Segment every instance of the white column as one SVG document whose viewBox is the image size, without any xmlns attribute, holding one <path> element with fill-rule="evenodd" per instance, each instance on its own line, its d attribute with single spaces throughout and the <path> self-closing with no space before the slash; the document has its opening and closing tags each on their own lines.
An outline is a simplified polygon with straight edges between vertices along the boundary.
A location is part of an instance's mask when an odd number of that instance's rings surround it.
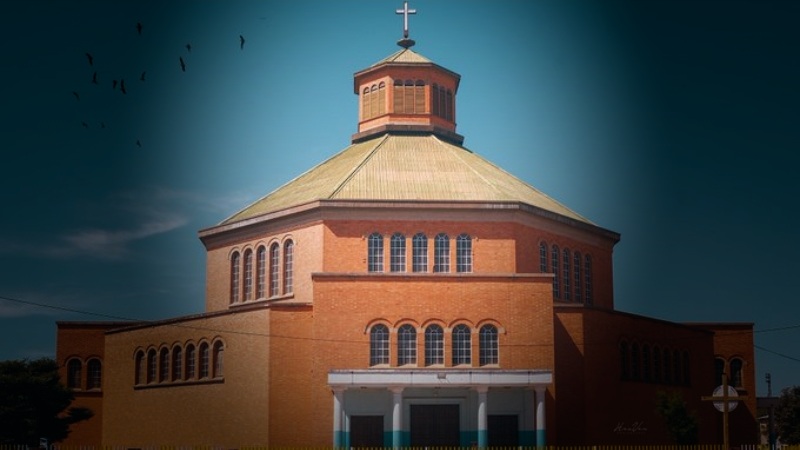
<svg viewBox="0 0 800 450">
<path fill-rule="evenodd" d="M 546 388 L 545 386 L 535 386 L 536 408 L 535 418 L 536 422 L 536 443 L 537 447 L 544 447 L 546 444 L 545 404 Z"/>
<path fill-rule="evenodd" d="M 488 386 L 480 386 L 475 388 L 478 395 L 478 412 L 477 443 L 479 448 L 486 448 L 488 445 L 488 423 L 487 400 Z"/>
<path fill-rule="evenodd" d="M 393 448 L 398 448 L 402 447 L 402 397 L 403 387 L 392 387 L 388 389 L 392 392 L 392 444 Z"/>
<path fill-rule="evenodd" d="M 342 407 L 343 403 L 344 388 L 337 387 L 333 389 L 333 449 L 344 448 L 342 423 L 343 409 Z"/>
</svg>

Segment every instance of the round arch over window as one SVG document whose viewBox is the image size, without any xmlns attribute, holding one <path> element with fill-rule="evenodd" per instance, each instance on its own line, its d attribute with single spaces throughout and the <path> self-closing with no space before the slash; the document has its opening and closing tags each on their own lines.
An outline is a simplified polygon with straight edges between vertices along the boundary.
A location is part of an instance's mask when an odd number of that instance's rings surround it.
<svg viewBox="0 0 800 450">
<path fill-rule="evenodd" d="M 77 358 L 73 358 L 68 361 L 67 366 L 67 386 L 72 389 L 82 389 L 82 361 Z"/>
<path fill-rule="evenodd" d="M 491 324 L 486 324 L 481 327 L 479 331 L 479 362 L 480 366 L 493 365 L 499 364 L 499 348 L 498 331 L 497 327 Z"/>
<path fill-rule="evenodd" d="M 398 330 L 398 340 L 397 344 L 398 348 L 398 366 L 411 365 L 416 365 L 417 360 L 416 355 L 417 340 L 416 337 L 416 329 L 411 324 L 403 324 Z"/>
<path fill-rule="evenodd" d="M 471 365 L 471 330 L 467 325 L 459 324 L 452 329 L 452 362 L 453 366 L 464 365 Z"/>
<path fill-rule="evenodd" d="M 389 331 L 387 326 L 382 324 L 375 324 L 370 330 L 370 366 L 387 365 L 389 364 Z"/>
<path fill-rule="evenodd" d="M 444 332 L 442 326 L 435 324 L 431 324 L 425 328 L 425 366 L 444 365 Z"/>
</svg>

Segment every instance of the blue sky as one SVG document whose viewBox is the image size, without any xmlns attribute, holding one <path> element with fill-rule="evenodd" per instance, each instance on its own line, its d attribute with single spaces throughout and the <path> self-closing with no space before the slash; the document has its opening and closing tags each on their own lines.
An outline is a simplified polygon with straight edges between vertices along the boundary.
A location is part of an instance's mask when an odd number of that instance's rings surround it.
<svg viewBox="0 0 800 450">
<path fill-rule="evenodd" d="M 0 227 L 0 350 L 0 359 L 54 356 L 56 320 L 159 319 L 203 311 L 205 255 L 196 231 L 213 225 L 347 146 L 358 122 L 352 74 L 396 51 L 402 32 L 401 1 L 15 1 L 2 5 L 0 40 L 4 56 L 0 137 L 4 156 L 0 181 L 4 211 Z M 773 391 L 800 383 L 800 306 L 794 282 L 800 268 L 794 210 L 800 188 L 795 174 L 800 146 L 800 66 L 796 45 L 800 40 L 800 3 L 777 1 L 496 1 L 420 0 L 409 5 L 419 12 L 409 20 L 414 50 L 462 76 L 457 99 L 457 131 L 466 137 L 464 145 L 598 224 L 623 235 L 615 250 L 615 299 L 619 310 L 680 322 L 715 321 L 755 322 L 758 394 L 765 395 L 764 372 L 772 373 Z"/>
</svg>

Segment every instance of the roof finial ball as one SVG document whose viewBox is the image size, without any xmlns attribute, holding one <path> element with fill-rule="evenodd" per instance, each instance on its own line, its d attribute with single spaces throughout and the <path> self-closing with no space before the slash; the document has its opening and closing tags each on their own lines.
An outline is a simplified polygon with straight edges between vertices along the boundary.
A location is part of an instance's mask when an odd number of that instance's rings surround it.
<svg viewBox="0 0 800 450">
<path fill-rule="evenodd" d="M 400 46 L 407 49 L 411 47 L 415 44 L 415 41 L 409 38 L 408 16 L 411 14 L 416 14 L 416 9 L 409 9 L 408 5 L 408 1 L 404 1 L 404 5 L 403 9 L 397 9 L 396 14 L 403 14 L 403 38 L 396 43 Z"/>
</svg>

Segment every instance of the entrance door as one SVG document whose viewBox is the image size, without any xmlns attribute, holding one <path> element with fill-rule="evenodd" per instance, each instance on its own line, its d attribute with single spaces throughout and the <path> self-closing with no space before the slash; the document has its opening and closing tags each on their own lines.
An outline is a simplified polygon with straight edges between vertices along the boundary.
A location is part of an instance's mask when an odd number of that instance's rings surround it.
<svg viewBox="0 0 800 450">
<path fill-rule="evenodd" d="M 448 446 L 460 446 L 459 405 L 441 404 L 443 405 L 410 405 L 410 446 L 415 447 Z"/>
<path fill-rule="evenodd" d="M 383 447 L 383 426 L 384 420 L 383 416 L 350 416 L 350 447 Z"/>
<path fill-rule="evenodd" d="M 518 415 L 488 415 L 487 421 L 488 429 L 488 445 L 491 447 L 517 447 L 519 444 L 519 438 Z"/>
</svg>

